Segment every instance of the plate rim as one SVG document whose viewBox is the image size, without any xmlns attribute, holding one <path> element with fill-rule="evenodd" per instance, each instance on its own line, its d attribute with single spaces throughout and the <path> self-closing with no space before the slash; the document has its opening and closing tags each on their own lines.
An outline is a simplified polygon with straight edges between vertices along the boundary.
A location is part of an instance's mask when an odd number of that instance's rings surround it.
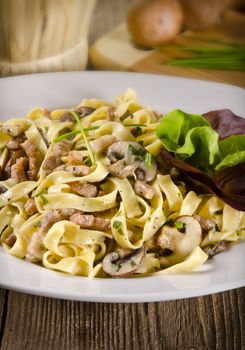
<svg viewBox="0 0 245 350">
<path fill-rule="evenodd" d="M 179 290 L 173 291 L 171 296 L 167 296 L 160 291 L 156 293 L 148 292 L 140 294 L 126 295 L 127 301 L 124 294 L 97 294 L 92 295 L 84 294 L 70 294 L 59 292 L 57 295 L 57 290 L 47 289 L 49 288 L 38 290 L 38 288 L 33 286 L 28 288 L 14 285 L 14 283 L 2 283 L 0 278 L 0 287 L 9 289 L 24 293 L 60 299 L 71 300 L 95 302 L 137 303 L 148 302 L 152 302 L 172 300 L 202 296 L 238 288 L 245 286 L 245 277 L 236 281 L 224 282 L 195 289 Z M 60 75 L 74 76 L 81 75 L 86 75 L 101 76 L 107 74 L 114 76 L 142 76 L 151 77 L 154 79 L 165 79 L 178 82 L 180 80 L 199 84 L 210 85 L 218 87 L 222 86 L 231 89 L 245 93 L 245 89 L 231 84 L 216 82 L 212 82 L 205 80 L 182 77 L 155 74 L 150 73 L 130 72 L 102 71 L 70 71 L 68 72 L 51 72 L 17 75 L 18 76 L 2 77 L 0 80 L 0 87 L 6 81 L 20 80 L 32 78 L 37 79 L 41 76 L 50 76 L 54 77 Z M 158 276 L 153 276 L 149 278 L 155 278 Z M 1 251 L 4 248 L 0 247 Z M 56 274 L 56 271 L 51 271 Z M 130 279 L 124 279 L 128 281 Z"/>
</svg>

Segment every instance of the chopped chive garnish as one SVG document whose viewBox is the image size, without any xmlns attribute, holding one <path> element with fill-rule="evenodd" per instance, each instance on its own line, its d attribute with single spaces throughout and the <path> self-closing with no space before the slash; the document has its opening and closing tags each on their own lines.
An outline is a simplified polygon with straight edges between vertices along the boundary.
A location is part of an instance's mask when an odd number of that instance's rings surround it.
<svg viewBox="0 0 245 350">
<path fill-rule="evenodd" d="M 82 135 L 90 157 L 92 165 L 95 166 L 96 166 L 96 161 L 90 145 L 88 140 L 87 139 L 84 128 L 83 128 L 80 120 L 79 117 L 75 111 L 70 111 L 70 112 L 74 117 L 80 129 L 80 131 Z"/>
<path fill-rule="evenodd" d="M 147 127 L 147 125 L 143 124 L 123 124 L 124 126 L 129 127 Z"/>
<path fill-rule="evenodd" d="M 77 135 L 81 133 L 81 130 L 74 130 L 76 131 L 72 131 L 68 133 L 66 133 L 57 137 L 53 139 L 53 143 L 56 143 L 65 139 L 68 139 L 69 137 Z M 98 129 L 101 126 L 93 126 L 91 127 L 82 129 L 85 131 L 83 132 L 87 132 L 89 131 Z"/>
<path fill-rule="evenodd" d="M 47 199 L 43 193 L 42 194 L 41 192 L 40 197 L 43 203 L 43 205 L 45 205 L 49 203 Z"/>
</svg>

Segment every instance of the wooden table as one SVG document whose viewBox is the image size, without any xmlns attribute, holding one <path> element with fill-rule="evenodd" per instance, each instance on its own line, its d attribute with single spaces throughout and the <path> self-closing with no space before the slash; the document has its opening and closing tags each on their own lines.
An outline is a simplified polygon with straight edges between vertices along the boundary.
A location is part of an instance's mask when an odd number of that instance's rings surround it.
<svg viewBox="0 0 245 350">
<path fill-rule="evenodd" d="M 71 349 L 94 350 L 99 349 L 112 350 L 149 349 L 180 350 L 235 349 L 240 350 L 245 349 L 245 288 L 235 290 L 203 297 L 168 302 L 137 304 L 112 304 L 90 303 L 58 300 L 40 297 L 0 289 L 0 342 L 2 350 L 29 350 L 49 349 L 56 350 Z M 90 44 L 98 37 L 118 24 L 124 18 L 126 7 L 133 1 L 127 0 L 99 0 L 94 14 L 89 36 Z"/>
</svg>

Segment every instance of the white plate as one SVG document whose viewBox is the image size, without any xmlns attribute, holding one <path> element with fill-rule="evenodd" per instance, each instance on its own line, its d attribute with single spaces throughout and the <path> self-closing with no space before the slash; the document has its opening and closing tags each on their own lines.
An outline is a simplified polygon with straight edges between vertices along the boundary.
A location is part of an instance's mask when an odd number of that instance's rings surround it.
<svg viewBox="0 0 245 350">
<path fill-rule="evenodd" d="M 127 87 L 131 87 L 137 91 L 141 103 L 161 112 L 166 112 L 175 108 L 181 108 L 188 112 L 201 113 L 220 108 L 229 108 L 239 115 L 243 115 L 245 108 L 245 93 L 243 89 L 232 86 L 189 79 L 143 74 L 103 72 L 69 72 L 67 73 L 52 73 L 21 76 L 0 79 L 0 119 L 23 116 L 31 109 L 36 106 L 51 108 L 76 105 L 83 97 L 113 100 L 115 96 L 125 91 Z M 245 285 L 245 242 L 234 246 L 207 263 L 202 271 L 179 275 L 150 277 L 131 279 L 91 279 L 75 276 L 69 276 L 40 267 L 18 259 L 9 255 L 0 247 L 0 286 L 28 293 L 59 298 L 86 301 L 109 302 L 144 302 L 170 300 L 203 295 L 240 287 Z"/>
</svg>

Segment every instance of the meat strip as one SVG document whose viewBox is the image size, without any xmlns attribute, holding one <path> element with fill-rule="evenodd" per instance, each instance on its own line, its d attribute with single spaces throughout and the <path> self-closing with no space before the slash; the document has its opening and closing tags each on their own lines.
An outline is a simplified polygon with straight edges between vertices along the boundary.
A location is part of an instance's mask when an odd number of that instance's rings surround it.
<svg viewBox="0 0 245 350">
<path fill-rule="evenodd" d="M 20 183 L 26 181 L 26 170 L 28 166 L 28 158 L 24 157 L 20 157 L 22 158 L 18 158 L 16 162 L 11 168 L 11 177 L 16 183 Z"/>
<path fill-rule="evenodd" d="M 78 107 L 76 110 L 76 111 L 80 116 L 82 118 L 87 116 L 93 113 L 96 109 L 91 107 L 87 107 L 81 106 L 82 107 Z"/>
<path fill-rule="evenodd" d="M 82 183 L 76 182 L 72 182 L 68 184 L 71 188 L 71 191 L 74 193 L 81 195 L 79 196 L 88 197 L 96 197 L 98 192 L 97 187 L 94 185 L 86 183 L 80 184 Z"/>
<path fill-rule="evenodd" d="M 155 193 L 155 191 L 153 187 L 145 183 L 144 181 L 136 180 L 135 184 L 134 185 L 134 189 L 136 193 L 137 194 L 144 197 L 145 198 L 150 200 L 154 197 Z"/>
<path fill-rule="evenodd" d="M 211 258 L 216 255 L 226 250 L 228 246 L 228 242 L 224 241 L 221 241 L 215 244 L 209 245 L 203 248 L 204 252 L 208 255 L 209 258 Z"/>
<path fill-rule="evenodd" d="M 45 235 L 52 226 L 55 223 L 61 220 L 67 219 L 69 216 L 64 214 L 68 214 L 62 211 L 57 210 L 53 210 L 48 213 L 47 214 L 44 218 L 41 223 L 41 227 L 32 236 L 29 245 L 27 246 L 26 259 L 32 262 L 38 262 L 42 260 L 43 252 L 41 245 L 45 236 Z"/>
<path fill-rule="evenodd" d="M 3 171 L 3 176 L 7 178 L 10 178 L 11 176 L 11 167 L 16 163 L 17 159 L 21 158 L 22 157 L 26 157 L 24 150 L 20 149 L 22 150 L 13 151 L 11 152 L 8 160 Z"/>
<path fill-rule="evenodd" d="M 110 228 L 110 220 L 108 219 L 97 217 L 96 217 L 93 215 L 84 214 L 78 213 L 76 213 L 70 217 L 70 221 L 75 224 L 81 227 L 82 228 L 90 228 L 102 230 L 109 230 Z"/>
<path fill-rule="evenodd" d="M 194 215 L 194 217 L 199 223 L 201 227 L 204 231 L 208 231 L 214 228 L 216 224 L 215 223 L 215 222 L 209 219 L 207 219 L 198 215 Z"/>
<path fill-rule="evenodd" d="M 67 111 L 68 112 L 66 112 L 60 117 L 60 121 L 63 122 L 75 122 L 75 120 L 71 113 Z"/>
<path fill-rule="evenodd" d="M 88 115 L 89 115 L 95 111 L 95 109 L 91 107 L 78 107 L 75 111 L 81 118 L 86 117 Z M 61 116 L 60 121 L 65 122 L 75 122 L 75 119 L 72 114 L 68 111 Z"/>
<path fill-rule="evenodd" d="M 63 164 L 62 163 L 61 157 L 68 155 L 69 151 L 70 151 L 72 146 L 72 142 L 68 140 L 64 140 L 54 144 L 52 151 L 48 157 L 46 159 L 43 164 L 43 170 L 44 170 L 46 174 L 48 174 L 54 171 L 55 167 L 56 168 Z"/>
<path fill-rule="evenodd" d="M 24 142 L 26 138 L 24 134 L 21 135 L 16 137 L 12 137 L 11 140 L 8 141 L 7 145 L 6 145 L 9 150 L 17 150 L 21 148 L 20 144 Z"/>
<path fill-rule="evenodd" d="M 97 139 L 90 142 L 90 144 L 92 148 L 95 153 L 100 153 L 106 151 L 116 140 L 115 136 L 111 135 L 105 135 Z"/>
<path fill-rule="evenodd" d="M 35 201 L 33 198 L 29 198 L 26 202 L 24 207 L 26 212 L 28 216 L 31 216 L 38 212 Z"/>
<path fill-rule="evenodd" d="M 4 242 L 5 243 L 10 246 L 13 246 L 15 243 L 17 239 L 16 235 L 13 233 L 11 233 Z"/>
<path fill-rule="evenodd" d="M 68 158 L 67 163 L 70 165 L 81 165 L 83 160 L 83 156 L 81 151 L 75 150 L 73 150 L 68 153 Z"/>
<path fill-rule="evenodd" d="M 40 167 L 41 162 L 40 155 L 33 141 L 29 140 L 26 140 L 25 142 L 21 144 L 22 149 L 23 148 L 29 159 L 29 169 L 27 173 L 28 177 L 28 179 L 32 181 L 36 180 L 37 175 Z"/>
<path fill-rule="evenodd" d="M 69 165 L 66 167 L 66 171 L 70 172 L 71 173 L 76 176 L 83 176 L 89 174 L 91 172 L 91 168 L 83 165 L 79 165 L 73 166 L 74 165 Z"/>
</svg>

